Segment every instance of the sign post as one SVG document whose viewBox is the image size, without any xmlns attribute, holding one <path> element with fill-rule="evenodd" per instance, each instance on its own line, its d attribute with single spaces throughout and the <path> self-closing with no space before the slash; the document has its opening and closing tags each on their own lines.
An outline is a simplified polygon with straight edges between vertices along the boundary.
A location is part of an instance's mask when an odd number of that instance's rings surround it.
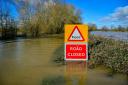
<svg viewBox="0 0 128 85">
<path fill-rule="evenodd" d="M 88 41 L 88 26 L 86 25 L 65 25 L 65 60 L 75 60 L 77 61 L 81 60 L 79 61 L 84 60 L 84 61 L 88 60 L 88 43 L 87 45 Z"/>
</svg>

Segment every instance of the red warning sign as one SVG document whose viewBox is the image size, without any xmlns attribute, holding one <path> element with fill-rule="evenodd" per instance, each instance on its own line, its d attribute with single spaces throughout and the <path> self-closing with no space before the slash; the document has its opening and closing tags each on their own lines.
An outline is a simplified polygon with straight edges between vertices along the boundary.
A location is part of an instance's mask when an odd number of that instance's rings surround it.
<svg viewBox="0 0 128 85">
<path fill-rule="evenodd" d="M 85 40 L 82 34 L 77 26 L 75 26 L 73 30 L 68 39 L 68 41 L 84 41 Z"/>
<path fill-rule="evenodd" d="M 66 44 L 65 48 L 66 48 L 65 52 L 66 50 L 65 54 L 66 52 L 66 58 L 65 56 L 66 60 L 87 60 L 88 59 L 87 52 L 87 45 L 85 44 Z"/>
</svg>

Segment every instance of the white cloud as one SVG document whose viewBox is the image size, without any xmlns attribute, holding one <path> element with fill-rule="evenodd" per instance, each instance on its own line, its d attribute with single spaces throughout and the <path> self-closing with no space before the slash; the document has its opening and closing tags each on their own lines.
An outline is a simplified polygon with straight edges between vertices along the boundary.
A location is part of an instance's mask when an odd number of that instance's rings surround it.
<svg viewBox="0 0 128 85">
<path fill-rule="evenodd" d="M 107 16 L 102 18 L 101 20 L 100 18 L 100 21 L 105 22 L 116 22 L 126 25 L 128 25 L 128 6 L 124 6 L 126 7 L 119 7 L 113 12 L 115 13 L 112 13 Z"/>
</svg>

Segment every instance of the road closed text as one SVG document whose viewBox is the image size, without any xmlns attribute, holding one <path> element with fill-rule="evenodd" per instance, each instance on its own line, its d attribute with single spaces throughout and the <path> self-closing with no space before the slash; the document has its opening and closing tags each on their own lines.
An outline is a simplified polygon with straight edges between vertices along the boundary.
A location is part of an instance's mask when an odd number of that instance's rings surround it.
<svg viewBox="0 0 128 85">
<path fill-rule="evenodd" d="M 80 44 L 82 45 L 76 44 L 67 44 L 66 47 L 66 55 L 67 57 L 65 58 L 72 59 L 79 59 L 77 58 L 81 59 L 85 59 L 87 54 L 85 53 L 87 53 L 86 50 L 86 44 Z"/>
</svg>

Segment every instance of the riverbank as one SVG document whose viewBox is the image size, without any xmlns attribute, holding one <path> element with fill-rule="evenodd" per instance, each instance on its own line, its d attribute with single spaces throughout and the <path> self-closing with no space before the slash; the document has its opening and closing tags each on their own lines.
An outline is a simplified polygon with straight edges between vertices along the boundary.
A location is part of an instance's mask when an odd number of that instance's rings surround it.
<svg viewBox="0 0 128 85">
<path fill-rule="evenodd" d="M 18 36 L 14 39 L 10 39 L 2 40 L 0 37 L 0 44 L 3 44 L 17 42 L 21 42 L 25 40 L 38 39 L 46 38 L 50 38 L 63 39 L 64 38 L 64 34 L 63 33 L 59 34 L 45 34 L 47 33 L 43 34 L 39 37 L 34 37 L 36 38 L 22 36 Z"/>
</svg>

